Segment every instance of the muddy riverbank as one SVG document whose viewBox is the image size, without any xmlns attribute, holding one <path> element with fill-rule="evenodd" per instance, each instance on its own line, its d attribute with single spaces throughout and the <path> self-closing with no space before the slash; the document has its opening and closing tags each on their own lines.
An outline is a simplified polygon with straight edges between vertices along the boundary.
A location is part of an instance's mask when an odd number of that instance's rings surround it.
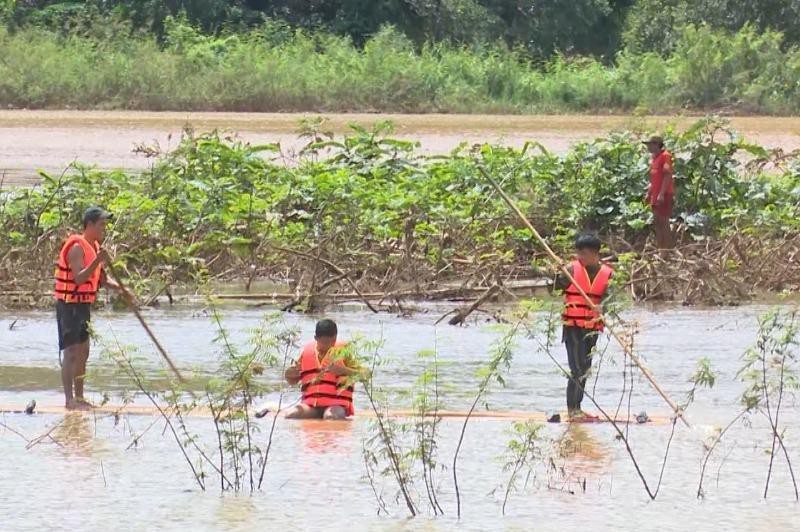
<svg viewBox="0 0 800 532">
<path fill-rule="evenodd" d="M 391 120 L 395 125 L 397 138 L 421 142 L 421 153 L 446 154 L 462 143 L 494 143 L 518 147 L 528 141 L 535 142 L 556 153 L 564 153 L 577 142 L 594 138 L 612 130 L 629 129 L 646 131 L 673 124 L 682 129 L 695 121 L 697 117 L 659 116 L 644 117 L 626 116 L 542 115 L 524 116 L 462 115 L 337 114 L 205 113 L 105 111 L 0 111 L 0 172 L 6 185 L 29 185 L 39 182 L 38 168 L 57 175 L 69 163 L 79 161 L 105 168 L 146 169 L 152 160 L 132 150 L 139 144 L 158 144 L 164 149 L 176 146 L 183 127 L 192 127 L 199 132 L 216 129 L 234 132 L 252 144 L 279 143 L 287 154 L 297 150 L 308 142 L 297 137 L 300 121 L 319 116 L 327 118 L 325 128 L 337 133 L 344 133 L 351 123 L 369 127 L 380 120 Z M 732 117 L 731 124 L 749 140 L 770 148 L 780 148 L 789 151 L 800 147 L 800 119 L 791 117 Z"/>
</svg>

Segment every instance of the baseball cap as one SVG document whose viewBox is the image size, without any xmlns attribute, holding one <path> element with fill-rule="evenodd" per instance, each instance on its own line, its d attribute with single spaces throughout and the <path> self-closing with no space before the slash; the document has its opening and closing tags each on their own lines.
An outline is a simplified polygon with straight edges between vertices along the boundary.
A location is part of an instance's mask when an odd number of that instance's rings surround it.
<svg viewBox="0 0 800 532">
<path fill-rule="evenodd" d="M 104 219 L 113 219 L 113 214 L 97 206 L 92 206 L 85 210 L 83 216 L 83 222 L 84 226 L 89 223 L 93 223 L 99 220 Z"/>
<path fill-rule="evenodd" d="M 647 141 L 641 142 L 646 145 L 655 144 L 657 144 L 662 146 L 664 145 L 664 141 L 663 137 L 655 135 L 650 137 Z"/>
</svg>

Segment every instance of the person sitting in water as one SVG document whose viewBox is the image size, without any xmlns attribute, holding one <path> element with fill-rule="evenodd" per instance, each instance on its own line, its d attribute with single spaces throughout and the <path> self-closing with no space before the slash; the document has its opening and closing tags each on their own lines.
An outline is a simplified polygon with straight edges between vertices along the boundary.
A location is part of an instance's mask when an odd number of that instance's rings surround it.
<svg viewBox="0 0 800 532">
<path fill-rule="evenodd" d="M 576 258 L 567 268 L 577 287 L 562 273 L 556 278 L 555 289 L 564 291 L 563 332 L 563 341 L 566 347 L 570 372 L 566 390 L 568 414 L 571 421 L 597 421 L 597 416 L 584 413 L 581 408 L 588 373 L 592 364 L 592 354 L 599 335 L 604 329 L 604 324 L 598 311 L 607 294 L 613 271 L 609 266 L 601 263 L 600 256 L 601 241 L 595 235 L 583 234 L 578 237 L 575 243 Z M 589 305 L 579 288 L 588 296 L 594 306 Z"/>
<path fill-rule="evenodd" d="M 304 346 L 298 361 L 285 371 L 285 378 L 290 385 L 301 384 L 302 399 L 300 403 L 285 416 L 289 419 L 343 419 L 354 414 L 353 399 L 354 386 L 352 377 L 360 374 L 357 364 L 346 352 L 346 343 L 337 341 L 338 330 L 335 322 L 329 319 L 323 319 L 316 324 L 315 339 Z"/>
</svg>

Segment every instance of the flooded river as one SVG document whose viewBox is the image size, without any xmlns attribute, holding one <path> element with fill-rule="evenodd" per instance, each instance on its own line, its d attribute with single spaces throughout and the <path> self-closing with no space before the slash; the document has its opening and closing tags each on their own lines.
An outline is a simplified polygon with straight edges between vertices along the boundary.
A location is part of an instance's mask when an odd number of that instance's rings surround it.
<svg viewBox="0 0 800 532">
<path fill-rule="evenodd" d="M 502 455 L 509 438 L 510 420 L 473 420 L 467 431 L 459 467 L 463 508 L 462 521 L 456 521 L 450 468 L 439 477 L 444 517 L 407 519 L 395 498 L 396 487 L 388 479 L 378 481 L 391 515 L 379 517 L 372 489 L 364 477 L 362 441 L 371 427 L 364 417 L 338 424 L 278 421 L 264 489 L 252 495 L 220 495 L 214 486 L 205 493 L 198 489 L 173 440 L 159 429 L 148 432 L 137 448 L 128 449 L 132 431 L 142 431 L 153 419 L 146 416 L 130 416 L 119 425 L 109 416 L 4 414 L 0 419 L 0 444 L 5 464 L 0 470 L 4 530 L 78 529 L 83 530 L 323 530 L 448 530 L 457 527 L 464 530 L 796 530 L 799 511 L 784 462 L 778 459 L 768 501 L 761 500 L 767 470 L 769 433 L 758 418 L 750 430 L 738 425 L 710 463 L 704 501 L 696 497 L 704 441 L 736 415 L 742 386 L 734 380 L 742 352 L 755 341 L 756 319 L 766 308 L 751 306 L 732 309 L 638 308 L 625 316 L 641 323 L 636 347 L 667 392 L 682 402 L 698 357 L 709 356 L 718 378 L 714 389 L 702 391 L 688 413 L 693 428 L 678 426 L 658 499 L 650 502 L 622 445 L 609 425 L 546 425 L 542 438 L 568 442 L 554 469 L 539 467 L 523 491 L 513 493 L 502 516 L 503 487 L 508 478 Z M 434 317 L 424 314 L 405 319 L 343 310 L 332 314 L 343 338 L 359 334 L 372 339 L 383 336 L 388 364 L 376 377 L 380 387 L 394 397 L 411 386 L 423 367 L 417 352 L 437 346 L 442 365 L 442 398 L 448 410 L 466 410 L 479 380 L 475 373 L 488 360 L 490 347 L 500 334 L 490 326 L 475 324 L 468 327 L 433 326 Z M 49 311 L 0 315 L 0 404 L 21 405 L 35 398 L 40 405 L 60 404 L 55 322 Z M 554 411 L 563 409 L 565 383 L 550 359 L 536 351 L 533 341 L 520 339 L 505 387 L 494 386 L 487 397 L 490 410 Z M 181 368 L 211 371 L 215 364 L 214 329 L 208 317 L 190 309 L 147 312 L 154 331 Z M 153 377 L 164 371 L 138 323 L 127 313 L 98 312 L 93 322 L 99 334 L 143 346 L 141 367 Z M 632 446 L 649 483 L 655 486 L 671 426 L 653 423 L 630 427 Z M 618 350 L 611 344 L 605 353 L 595 390 L 600 404 L 614 411 L 622 394 L 623 368 Z M 643 379 L 636 379 L 631 400 L 633 414 L 644 410 L 653 417 L 668 415 L 668 410 Z M 223 311 L 228 329 L 241 341 L 263 316 L 263 310 L 232 308 Z M 92 400 L 99 401 L 102 393 L 120 394 L 123 388 L 109 377 L 108 365 L 93 354 L 93 374 L 87 385 Z M 461 422 L 447 419 L 442 426 L 440 456 L 449 465 Z M 798 462 L 798 405 L 792 399 L 786 407 L 787 444 Z M 285 319 L 311 337 L 315 318 L 288 314 Z M 210 419 L 194 418 L 191 428 L 210 442 L 214 436 Z M 26 451 L 26 441 L 56 427 L 53 438 Z M 362 392 L 356 396 L 357 411 L 368 408 Z M 396 408 L 408 407 L 407 400 L 397 399 Z M 277 383 L 276 373 L 263 376 Z M 555 352 L 565 362 L 560 345 Z"/>
<path fill-rule="evenodd" d="M 67 165 L 75 161 L 94 164 L 102 168 L 144 169 L 152 160 L 133 152 L 134 146 L 159 144 L 163 148 L 174 147 L 184 127 L 191 127 L 198 131 L 217 129 L 235 132 L 244 140 L 254 143 L 280 143 L 286 154 L 295 151 L 307 142 L 297 137 L 300 120 L 320 116 L 313 114 L 219 113 L 64 111 L 0 111 L 0 175 L 5 185 L 33 184 L 39 181 L 38 168 L 57 175 Z M 627 129 L 650 131 L 668 124 L 684 127 L 697 119 L 692 117 L 566 116 L 411 115 L 358 114 L 324 115 L 327 120 L 323 130 L 344 133 L 350 123 L 370 127 L 378 121 L 391 120 L 396 126 L 396 137 L 420 142 L 422 153 L 446 153 L 463 143 L 495 143 L 520 147 L 527 141 L 539 142 L 551 151 L 563 153 L 576 142 L 597 137 L 612 130 Z M 734 117 L 731 124 L 750 140 L 765 146 L 791 150 L 800 147 L 800 120 L 793 118 L 761 117 Z"/>
</svg>

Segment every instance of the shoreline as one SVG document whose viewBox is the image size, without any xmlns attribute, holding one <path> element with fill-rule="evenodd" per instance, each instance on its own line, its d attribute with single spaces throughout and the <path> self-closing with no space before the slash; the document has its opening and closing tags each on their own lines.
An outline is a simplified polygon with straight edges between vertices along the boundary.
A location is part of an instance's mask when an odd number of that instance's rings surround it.
<svg viewBox="0 0 800 532">
<path fill-rule="evenodd" d="M 419 143 L 419 155 L 446 155 L 463 144 L 489 144 L 521 148 L 528 142 L 540 145 L 554 154 L 565 154 L 578 142 L 589 141 L 612 131 L 628 129 L 646 134 L 672 125 L 682 130 L 694 123 L 697 117 L 692 115 L 538 115 L 326 113 L 265 113 L 27 110 L 0 110 L 0 186 L 33 186 L 41 182 L 40 170 L 56 176 L 72 163 L 79 162 L 105 170 L 118 169 L 128 172 L 145 171 L 154 160 L 133 150 L 141 145 L 170 149 L 176 146 L 184 128 L 188 126 L 200 133 L 216 129 L 233 134 L 252 145 L 278 143 L 285 155 L 290 157 L 308 143 L 308 139 L 299 138 L 300 120 L 322 117 L 325 121 L 319 129 L 339 135 L 348 131 L 350 123 L 369 128 L 383 120 L 392 120 L 395 129 L 392 138 Z M 785 151 L 800 149 L 800 117 L 738 116 L 726 118 L 732 127 L 749 141 L 771 149 L 779 148 Z"/>
<path fill-rule="evenodd" d="M 163 126 L 180 126 L 187 123 L 202 127 L 221 127 L 234 130 L 241 128 L 248 131 L 297 132 L 300 120 L 319 117 L 327 119 L 325 126 L 337 133 L 346 131 L 351 123 L 362 125 L 382 120 L 393 121 L 399 133 L 413 132 L 470 131 L 506 132 L 553 131 L 575 132 L 576 128 L 591 131 L 607 131 L 618 127 L 675 125 L 684 128 L 705 116 L 717 116 L 729 121 L 734 129 L 744 133 L 771 132 L 785 132 L 792 129 L 800 136 L 800 116 L 788 116 L 753 114 L 731 115 L 697 112 L 637 115 L 626 113 L 597 114 L 593 113 L 481 114 L 350 112 L 345 113 L 321 111 L 285 112 L 176 111 L 38 109 L 0 109 L 0 127 L 25 127 L 48 126 L 68 127 Z"/>
</svg>

